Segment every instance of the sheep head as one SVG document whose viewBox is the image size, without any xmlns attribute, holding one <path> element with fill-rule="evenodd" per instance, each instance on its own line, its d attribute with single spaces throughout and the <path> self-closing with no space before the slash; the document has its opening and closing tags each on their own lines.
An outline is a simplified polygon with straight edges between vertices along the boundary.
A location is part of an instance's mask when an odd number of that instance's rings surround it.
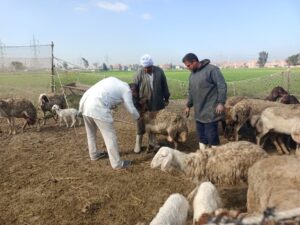
<svg viewBox="0 0 300 225">
<path fill-rule="evenodd" d="M 40 93 L 39 100 L 40 105 L 44 105 L 44 104 L 49 102 L 49 100 L 46 94 L 47 93 L 42 93 L 41 95 Z"/>
<path fill-rule="evenodd" d="M 152 160 L 151 164 L 151 168 L 156 168 L 161 167 L 161 170 L 164 171 L 169 171 L 170 169 L 171 164 L 173 159 L 173 149 L 172 149 L 168 147 L 161 147 Z"/>
<path fill-rule="evenodd" d="M 53 112 L 60 109 L 60 107 L 56 104 L 55 103 L 52 107 L 52 110 Z"/>
</svg>

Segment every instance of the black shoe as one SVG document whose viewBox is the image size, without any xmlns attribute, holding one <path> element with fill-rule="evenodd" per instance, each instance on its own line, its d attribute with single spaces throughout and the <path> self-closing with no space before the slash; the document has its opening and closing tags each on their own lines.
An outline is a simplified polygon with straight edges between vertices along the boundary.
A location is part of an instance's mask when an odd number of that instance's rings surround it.
<svg viewBox="0 0 300 225">
<path fill-rule="evenodd" d="M 92 159 L 94 161 L 107 157 L 108 154 L 106 152 L 103 152 L 99 153 L 96 157 Z"/>
<path fill-rule="evenodd" d="M 123 163 L 122 167 L 120 168 L 124 169 L 128 168 L 130 166 L 132 162 L 129 160 L 124 160 Z"/>
</svg>

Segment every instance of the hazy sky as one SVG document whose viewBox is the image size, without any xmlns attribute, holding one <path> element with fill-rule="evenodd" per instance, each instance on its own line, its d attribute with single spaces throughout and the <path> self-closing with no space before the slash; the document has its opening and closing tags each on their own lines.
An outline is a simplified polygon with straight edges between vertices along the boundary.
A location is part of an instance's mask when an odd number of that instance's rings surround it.
<svg viewBox="0 0 300 225">
<path fill-rule="evenodd" d="M 258 52 L 264 50 L 269 53 L 269 59 L 285 59 L 289 56 L 300 52 L 300 0 L 169 0 L 120 0 L 112 1 L 90 0 L 0 0 L 0 41 L 6 45 L 28 45 L 34 37 L 41 44 L 47 44 L 53 41 L 55 46 L 54 51 L 55 56 L 75 63 L 80 57 L 84 57 L 90 62 L 97 62 L 101 63 L 108 60 L 109 63 L 138 63 L 140 56 L 146 53 L 152 55 L 155 64 L 170 63 L 181 64 L 181 60 L 185 53 L 192 52 L 196 53 L 200 59 L 209 58 L 214 61 L 227 60 L 249 60 L 258 58 Z"/>
</svg>

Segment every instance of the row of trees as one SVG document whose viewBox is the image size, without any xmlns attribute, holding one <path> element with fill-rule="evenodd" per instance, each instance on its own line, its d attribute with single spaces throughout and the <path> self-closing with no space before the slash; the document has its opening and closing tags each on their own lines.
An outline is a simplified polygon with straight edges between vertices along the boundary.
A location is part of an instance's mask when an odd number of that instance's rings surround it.
<svg viewBox="0 0 300 225">
<path fill-rule="evenodd" d="M 287 64 L 293 66 L 300 65 L 300 53 L 293 55 L 288 57 L 286 60 Z M 257 65 L 260 67 L 264 67 L 268 59 L 268 53 L 265 51 L 261 51 L 263 52 L 259 52 L 259 57 L 257 61 Z"/>
</svg>

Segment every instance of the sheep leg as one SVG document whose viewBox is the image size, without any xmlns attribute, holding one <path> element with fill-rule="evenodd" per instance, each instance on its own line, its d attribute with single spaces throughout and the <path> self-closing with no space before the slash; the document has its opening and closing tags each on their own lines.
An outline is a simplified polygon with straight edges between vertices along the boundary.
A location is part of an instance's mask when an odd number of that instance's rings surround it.
<svg viewBox="0 0 300 225">
<path fill-rule="evenodd" d="M 62 119 L 63 118 L 59 117 L 59 127 L 61 127 L 62 123 Z"/>
<path fill-rule="evenodd" d="M 178 147 L 178 142 L 174 140 L 174 147 L 177 151 Z"/>
<path fill-rule="evenodd" d="M 289 154 L 289 152 L 286 147 L 282 139 L 282 137 L 278 137 L 278 141 L 281 148 L 284 153 Z"/>
<path fill-rule="evenodd" d="M 46 115 L 44 111 L 43 112 L 43 116 L 44 114 L 43 119 L 43 125 L 46 125 Z"/>
<path fill-rule="evenodd" d="M 7 134 L 11 135 L 12 133 L 11 119 L 9 116 L 7 119 L 9 126 L 9 133 Z"/>
<path fill-rule="evenodd" d="M 70 127 L 71 127 L 75 126 L 76 120 L 75 116 L 72 116 L 72 123 Z"/>
<path fill-rule="evenodd" d="M 150 144 L 152 137 L 152 136 L 151 132 L 148 132 L 148 141 L 147 148 L 146 152 L 149 153 L 150 151 Z"/>
<path fill-rule="evenodd" d="M 69 127 L 68 122 L 66 117 L 63 118 L 63 119 L 65 123 L 67 128 Z"/>
<path fill-rule="evenodd" d="M 11 118 L 12 128 L 12 134 L 15 135 L 16 134 L 15 125 L 15 118 L 13 117 Z"/>
<path fill-rule="evenodd" d="M 234 131 L 235 129 L 234 133 L 235 131 L 235 141 L 238 141 L 239 139 L 239 134 L 238 134 L 240 129 L 243 125 L 245 123 L 237 125 L 236 124 Z"/>
<path fill-rule="evenodd" d="M 26 129 L 27 124 L 28 124 L 26 120 L 25 121 L 22 127 L 22 132 L 24 132 L 25 127 Z"/>
<path fill-rule="evenodd" d="M 276 149 L 280 155 L 283 154 L 284 154 L 284 153 L 277 140 L 275 139 L 273 139 L 272 142 L 276 148 Z"/>
</svg>

